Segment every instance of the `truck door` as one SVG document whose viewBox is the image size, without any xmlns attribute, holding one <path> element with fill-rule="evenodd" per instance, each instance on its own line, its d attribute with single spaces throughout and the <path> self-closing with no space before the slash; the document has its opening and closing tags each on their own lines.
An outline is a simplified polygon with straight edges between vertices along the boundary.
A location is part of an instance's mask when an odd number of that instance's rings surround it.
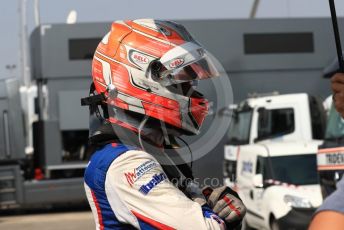
<svg viewBox="0 0 344 230">
<path fill-rule="evenodd" d="M 247 208 L 246 220 L 249 226 L 260 226 L 262 221 L 261 217 L 259 213 L 259 204 L 256 200 L 259 196 L 258 192 L 254 185 L 253 181 L 256 174 L 255 171 L 257 159 L 257 155 L 253 153 L 249 152 L 245 152 L 239 156 L 237 174 L 238 172 L 238 182 L 237 182 L 239 194 L 242 198 Z"/>
<path fill-rule="evenodd" d="M 0 148 L 0 164 L 5 165 L 11 161 L 12 163 L 17 160 L 22 159 L 26 157 L 24 149 L 24 137 L 23 116 L 21 107 L 20 102 L 19 93 L 19 81 L 16 79 L 2 79 L 0 82 Z"/>
<path fill-rule="evenodd" d="M 240 150 L 240 146 L 249 144 L 250 137 L 251 123 L 252 118 L 253 114 L 253 109 L 247 105 L 244 105 L 233 112 L 232 119 L 229 129 L 228 134 L 228 141 L 224 149 L 224 162 L 223 166 L 224 180 L 227 185 L 232 187 L 235 186 L 236 175 L 237 167 L 237 156 Z"/>
<path fill-rule="evenodd" d="M 264 189 L 263 184 L 263 169 L 264 165 L 263 164 L 264 162 L 262 157 L 259 156 L 256 158 L 254 174 L 252 180 L 252 187 L 249 195 L 252 201 L 252 204 L 253 210 L 250 210 L 252 215 L 254 218 L 255 225 L 253 226 L 261 226 L 262 228 L 264 221 L 264 217 L 263 213 L 265 212 L 263 204 L 263 195 Z"/>
<path fill-rule="evenodd" d="M 11 157 L 10 152 L 10 142 L 9 137 L 10 137 L 9 133 L 8 114 L 8 107 L 6 101 L 0 99 L 0 145 L 0 160 L 2 160 L 7 159 Z"/>
</svg>

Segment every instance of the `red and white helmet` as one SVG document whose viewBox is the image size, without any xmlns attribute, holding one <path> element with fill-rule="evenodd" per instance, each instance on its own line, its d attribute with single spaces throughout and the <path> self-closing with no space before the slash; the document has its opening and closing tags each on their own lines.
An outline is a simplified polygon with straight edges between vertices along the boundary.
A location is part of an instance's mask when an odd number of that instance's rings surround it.
<svg viewBox="0 0 344 230">
<path fill-rule="evenodd" d="M 95 52 L 92 64 L 92 72 L 93 80 L 97 93 L 105 93 L 107 105 L 151 117 L 188 134 L 197 134 L 208 112 L 208 102 L 201 94 L 194 90 L 192 83 L 198 80 L 214 77 L 219 75 L 211 56 L 199 43 L 195 41 L 183 26 L 174 22 L 148 19 L 117 21 L 112 24 L 111 31 L 102 39 Z M 116 96 L 112 96 L 112 90 L 116 91 Z M 110 122 L 115 119 L 109 118 Z"/>
</svg>

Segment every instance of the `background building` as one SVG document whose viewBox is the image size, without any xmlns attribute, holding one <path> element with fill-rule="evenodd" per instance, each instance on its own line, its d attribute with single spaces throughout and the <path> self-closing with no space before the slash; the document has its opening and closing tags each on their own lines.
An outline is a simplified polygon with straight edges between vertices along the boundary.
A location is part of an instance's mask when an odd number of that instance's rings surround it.
<svg viewBox="0 0 344 230">
<path fill-rule="evenodd" d="M 153 0 L 140 1 L 136 0 L 125 0 L 121 1 L 101 0 L 96 1 L 84 0 L 76 0 L 72 1 L 64 0 L 57 1 L 47 0 L 41 0 L 39 5 L 40 11 L 40 18 L 42 23 L 64 23 L 68 14 L 72 10 L 76 10 L 78 14 L 77 22 L 97 22 L 110 21 L 118 19 L 135 18 L 187 19 L 215 19 L 238 18 L 249 18 L 255 0 L 238 1 L 236 0 L 223 0 L 207 1 L 187 0 L 189 1 L 177 0 L 167 2 L 163 4 Z M 18 75 L 20 66 L 19 63 L 19 30 L 20 19 L 18 11 L 19 6 L 23 1 L 27 1 L 28 27 L 29 35 L 34 28 L 34 0 L 7 0 L 2 2 L 0 13 L 0 27 L 2 30 L 2 37 L 0 45 L 0 50 L 2 54 L 0 57 L 0 79 L 12 75 Z M 256 14 L 256 18 L 282 18 L 291 17 L 295 18 L 306 17 L 329 17 L 329 9 L 327 1 L 319 0 L 258 0 L 259 3 Z M 336 1 L 338 14 L 340 16 L 344 15 L 344 1 Z M 16 68 L 10 68 L 15 64 Z"/>
</svg>

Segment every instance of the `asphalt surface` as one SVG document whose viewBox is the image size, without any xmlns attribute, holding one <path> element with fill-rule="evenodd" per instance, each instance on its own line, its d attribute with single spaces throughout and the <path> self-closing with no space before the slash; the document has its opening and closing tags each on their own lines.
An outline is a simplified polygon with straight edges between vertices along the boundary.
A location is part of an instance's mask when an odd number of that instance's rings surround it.
<svg viewBox="0 0 344 230">
<path fill-rule="evenodd" d="M 0 229 L 21 230 L 84 230 L 94 230 L 95 226 L 93 220 L 92 213 L 89 211 L 80 211 L 76 212 L 70 212 L 39 214 L 20 215 L 16 215 L 0 216 Z"/>
</svg>

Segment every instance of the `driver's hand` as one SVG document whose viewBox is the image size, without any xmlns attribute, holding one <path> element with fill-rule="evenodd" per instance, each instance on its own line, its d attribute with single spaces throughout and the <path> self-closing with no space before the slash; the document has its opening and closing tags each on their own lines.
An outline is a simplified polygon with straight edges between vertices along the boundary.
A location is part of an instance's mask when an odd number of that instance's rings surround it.
<svg viewBox="0 0 344 230">
<path fill-rule="evenodd" d="M 234 228 L 240 225 L 242 220 L 246 213 L 246 208 L 242 201 L 239 197 L 237 193 L 228 187 L 227 186 L 224 186 L 214 189 L 210 187 L 205 187 L 202 192 L 205 197 L 210 208 L 212 208 L 215 213 L 217 213 L 220 218 L 224 220 L 229 227 Z"/>
<path fill-rule="evenodd" d="M 331 85 L 333 92 L 333 102 L 337 111 L 340 113 L 343 118 L 344 116 L 344 73 L 336 73 L 331 79 Z"/>
</svg>

